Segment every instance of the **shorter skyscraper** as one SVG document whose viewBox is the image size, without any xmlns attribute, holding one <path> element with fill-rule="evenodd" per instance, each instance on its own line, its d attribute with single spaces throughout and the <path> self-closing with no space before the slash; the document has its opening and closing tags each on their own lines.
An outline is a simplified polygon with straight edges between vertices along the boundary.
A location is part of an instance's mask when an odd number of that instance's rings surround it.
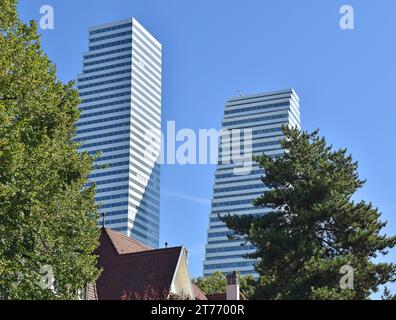
<svg viewBox="0 0 396 320">
<path fill-rule="evenodd" d="M 203 266 L 203 275 L 210 275 L 217 271 L 227 273 L 238 271 L 243 275 L 249 274 L 256 275 L 254 268 L 255 260 L 247 260 L 244 256 L 249 253 L 254 252 L 255 248 L 238 240 L 233 240 L 228 238 L 230 231 L 223 222 L 219 219 L 218 215 L 236 214 L 241 215 L 245 214 L 262 215 L 269 211 L 267 209 L 253 207 L 252 201 L 263 193 L 266 189 L 260 179 L 264 172 L 254 162 L 248 174 L 236 175 L 234 170 L 240 164 L 219 162 L 216 170 L 211 212 L 209 219 L 209 225 L 205 259 Z M 264 153 L 273 157 L 281 157 L 284 152 L 280 145 L 280 141 L 284 136 L 281 130 L 283 125 L 300 128 L 299 98 L 293 89 L 280 91 L 230 98 L 225 106 L 224 117 L 222 125 L 223 130 L 230 131 L 234 129 L 251 129 L 252 134 L 251 149 L 253 155 L 260 155 Z M 221 140 L 220 150 L 227 148 L 231 150 L 230 141 Z"/>
</svg>

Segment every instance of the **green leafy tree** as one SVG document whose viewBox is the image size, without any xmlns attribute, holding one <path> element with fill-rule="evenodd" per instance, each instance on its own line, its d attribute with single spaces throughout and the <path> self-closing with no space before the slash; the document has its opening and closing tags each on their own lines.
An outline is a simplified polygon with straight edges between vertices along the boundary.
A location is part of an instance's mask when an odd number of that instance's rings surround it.
<svg viewBox="0 0 396 320">
<path fill-rule="evenodd" d="M 253 298 L 262 299 L 366 299 L 382 285 L 395 280 L 396 266 L 390 263 L 375 263 L 374 259 L 379 255 L 385 255 L 396 243 L 396 237 L 389 237 L 383 234 L 382 230 L 386 223 L 380 221 L 380 212 L 371 204 L 363 201 L 355 202 L 351 199 L 356 191 L 364 185 L 364 181 L 360 180 L 357 172 L 358 164 L 347 154 L 345 149 L 334 151 L 317 132 L 309 133 L 285 127 L 284 132 L 286 138 L 280 143 L 286 152 L 283 157 L 275 159 L 264 155 L 254 159 L 265 172 L 261 182 L 269 189 L 253 202 L 256 207 L 269 208 L 270 212 L 259 217 L 250 215 L 229 215 L 223 219 L 229 228 L 236 232 L 236 237 L 249 241 L 258 248 L 250 257 L 259 259 L 255 269 L 260 275 L 260 285 Z M 340 281 L 345 274 L 340 272 L 342 266 L 351 266 L 353 270 L 353 281 L 346 281 L 350 286 L 341 288 Z"/>
<path fill-rule="evenodd" d="M 73 83 L 64 84 L 57 80 L 55 67 L 43 52 L 37 32 L 36 22 L 22 23 L 17 14 L 17 0 L 0 0 L 0 218 L 0 297 L 11 299 L 67 299 L 75 298 L 75 292 L 96 279 L 99 273 L 96 267 L 96 258 L 92 253 L 98 244 L 99 231 L 96 226 L 97 216 L 94 187 L 83 189 L 93 165 L 93 159 L 87 153 L 81 154 L 77 152 L 78 144 L 71 141 L 75 135 L 75 123 L 79 117 L 78 105 L 79 97 Z M 42 276 L 46 266 L 53 270 L 55 281 L 55 290 L 48 289 Z"/>
<path fill-rule="evenodd" d="M 222 293 L 226 292 L 226 277 L 223 273 L 219 272 L 214 272 L 211 276 L 201 277 L 194 279 L 193 281 L 206 295 L 211 294 Z M 240 287 L 240 291 L 246 298 L 250 298 L 253 294 L 256 286 L 257 286 L 257 282 L 254 277 L 249 275 L 247 276 L 242 276 L 238 275 L 239 279 Z"/>
</svg>

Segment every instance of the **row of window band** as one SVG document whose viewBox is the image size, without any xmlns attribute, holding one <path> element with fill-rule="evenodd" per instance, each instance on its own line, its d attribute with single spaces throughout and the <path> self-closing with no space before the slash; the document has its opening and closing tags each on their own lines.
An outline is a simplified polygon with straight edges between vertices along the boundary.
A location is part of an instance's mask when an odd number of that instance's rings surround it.
<svg viewBox="0 0 396 320">
<path fill-rule="evenodd" d="M 115 26 L 103 28 L 95 30 L 89 32 L 89 35 L 92 36 L 96 34 L 104 33 L 105 32 L 109 32 L 122 29 L 132 28 L 132 22 L 127 22 L 129 23 L 120 24 Z M 157 44 L 144 34 L 144 32 L 139 26 L 135 25 L 135 27 L 142 35 L 148 41 L 153 44 L 153 46 L 157 48 L 159 51 L 160 47 Z"/>
<path fill-rule="evenodd" d="M 133 26 L 132 25 L 132 24 L 129 25 L 123 26 L 125 25 L 115 26 L 118 28 L 109 30 L 105 29 L 100 29 L 97 31 L 92 31 L 90 32 L 90 36 L 97 34 L 128 28 L 127 30 L 109 35 L 105 36 L 101 36 L 94 38 L 90 38 L 90 42 L 94 42 L 101 41 L 109 39 L 127 35 L 132 34 L 133 30 L 128 29 Z M 152 44 L 157 50 L 161 51 L 161 48 L 153 41 L 142 32 L 144 31 L 135 26 L 136 30 L 144 39 Z M 110 28 L 115 28 L 113 27 L 107 27 Z M 102 31 L 105 30 L 107 31 Z"/>
<path fill-rule="evenodd" d="M 135 225 L 141 229 L 148 232 L 153 235 L 157 236 L 159 234 L 158 231 L 154 231 L 158 229 L 157 228 L 153 229 L 147 227 L 134 220 L 127 218 L 121 218 L 117 219 L 105 219 L 105 225 L 111 225 L 124 223 L 128 223 L 128 222 L 134 225 Z M 98 227 L 99 226 L 103 225 L 103 221 L 101 220 L 97 222 Z"/>
<path fill-rule="evenodd" d="M 99 202 L 104 201 L 117 199 L 133 197 L 128 193 L 124 193 L 122 194 L 118 194 L 106 196 L 100 196 L 95 198 L 96 201 Z M 144 192 L 143 195 L 143 197 L 140 203 L 147 206 L 145 200 L 150 201 L 150 205 L 153 204 L 155 208 L 159 210 L 159 200 L 151 197 L 148 192 Z M 129 190 L 134 190 L 132 191 L 138 192 L 137 190 L 132 187 L 129 187 Z"/>
<path fill-rule="evenodd" d="M 251 107 L 247 107 L 239 109 L 226 111 L 225 113 L 228 114 L 232 114 L 244 112 L 254 111 L 258 111 L 270 108 L 289 105 L 289 103 L 279 103 L 277 104 L 267 104 Z M 78 89 L 83 89 L 85 88 L 98 86 L 110 84 L 118 82 L 127 81 L 132 79 L 129 77 L 125 77 L 123 78 L 119 78 L 105 81 L 88 85 L 78 86 Z M 86 93 L 80 94 L 80 96 L 88 95 L 89 94 L 93 94 L 93 92 L 88 92 Z M 272 130 L 270 129 L 264 129 L 269 131 L 270 132 L 274 132 L 269 130 Z M 130 102 L 130 100 L 126 100 L 125 102 Z M 130 83 L 127 85 L 130 86 Z M 111 89 L 107 89 L 108 91 Z M 121 103 L 124 102 L 123 100 Z M 280 127 L 279 130 L 277 131 L 280 131 Z M 102 106 L 97 106 L 100 107 Z"/>
<path fill-rule="evenodd" d="M 127 142 L 131 140 L 130 136 L 123 138 L 108 140 L 92 143 L 86 143 L 81 145 L 80 148 L 88 148 L 107 145 L 117 143 Z M 270 141 L 258 143 L 253 144 L 252 147 L 255 148 L 269 146 L 280 145 L 280 140 L 276 140 L 274 141 Z M 216 179 L 218 179 L 237 176 L 236 174 L 232 173 L 229 173 L 225 174 L 216 176 Z M 257 171 L 251 172 L 248 174 L 259 174 L 263 171 L 259 170 Z M 219 154 L 222 154 L 222 151 L 220 150 Z M 241 148 L 240 151 L 244 151 Z"/>
<path fill-rule="evenodd" d="M 83 110 L 88 110 L 98 108 L 115 105 L 125 103 L 131 103 L 131 99 L 127 99 L 119 101 L 113 102 L 109 104 L 104 104 L 95 106 L 85 107 L 80 107 L 80 110 L 85 111 Z M 278 132 L 282 130 L 280 127 L 278 128 L 263 129 L 261 133 Z M 268 105 L 264 105 L 262 106 L 254 107 L 254 110 L 259 110 L 266 109 Z M 117 89 L 124 88 L 128 88 L 130 87 L 130 83 L 126 84 L 128 85 L 118 87 L 110 88 L 112 89 L 119 88 Z M 87 92 L 89 93 L 80 94 L 80 96 L 84 96 L 86 94 L 91 94 L 94 92 Z M 252 134 L 258 134 L 261 132 L 255 132 Z M 130 80 L 130 78 L 122 78 L 120 79 L 125 79 Z M 239 112 L 239 110 L 235 110 L 234 113 Z M 110 91 L 110 89 L 105 89 L 105 91 Z M 84 116 L 88 118 L 89 115 Z"/>
<path fill-rule="evenodd" d="M 78 77 L 78 87 L 81 87 L 81 83 L 88 81 L 89 81 L 116 76 L 123 75 L 128 73 L 129 75 L 131 72 L 131 68 L 125 68 L 125 69 L 104 73 L 88 76 L 85 74 L 84 76 L 84 74 Z"/>
<path fill-rule="evenodd" d="M 204 266 L 204 270 L 219 269 L 231 268 L 238 267 L 247 267 L 254 266 L 256 263 L 256 261 L 245 261 L 243 262 L 226 263 L 214 264 L 206 265 Z"/>
<path fill-rule="evenodd" d="M 146 235 L 136 230 L 132 229 L 127 226 L 123 226 L 121 227 L 112 227 L 111 229 L 118 232 L 125 233 L 129 231 L 130 228 L 131 230 L 131 234 L 144 239 L 142 242 L 149 242 L 149 245 L 153 246 L 151 247 L 156 247 L 158 244 L 159 240 L 157 239 L 152 239 L 150 238 Z M 138 240 L 140 239 L 138 238 L 137 238 Z"/>
<path fill-rule="evenodd" d="M 102 205 L 98 208 L 102 211 L 108 211 L 105 209 L 111 209 L 119 207 L 126 207 L 130 206 L 138 210 L 138 212 L 145 214 L 151 218 L 156 219 L 160 218 L 159 217 L 159 213 L 156 210 L 154 215 L 154 211 L 148 211 L 144 208 L 140 207 L 138 207 L 134 204 L 131 202 L 127 201 L 123 201 L 123 202 L 112 203 L 104 205 Z"/>
<path fill-rule="evenodd" d="M 129 96 L 131 95 L 131 91 L 129 90 L 127 91 L 113 94 L 96 98 L 88 99 L 91 100 L 104 100 L 111 99 L 119 97 Z M 147 107 L 156 114 L 158 115 L 160 111 L 161 105 L 159 102 L 157 105 L 151 101 L 151 106 L 149 103 L 145 102 L 140 102 L 143 108 L 147 108 Z M 140 89 L 136 87 L 132 87 L 136 92 L 140 94 L 149 101 L 152 99 L 147 98 L 147 96 Z M 134 95 L 135 99 L 138 95 Z M 83 100 L 82 103 L 85 103 L 85 100 Z M 78 122 L 79 125 L 82 122 Z M 101 122 L 105 122 L 107 121 L 103 121 Z"/>
<path fill-rule="evenodd" d="M 79 118 L 82 119 L 92 117 L 100 115 L 115 113 L 130 110 L 132 106 L 125 106 L 125 107 L 107 110 L 105 110 L 95 113 L 88 114 L 84 114 Z M 274 133 L 283 131 L 281 127 L 273 127 L 275 128 L 265 129 L 258 129 L 252 130 L 252 136 L 256 136 L 260 134 Z M 115 105 L 123 103 L 131 103 L 131 99 L 128 99 L 124 100 L 119 102 L 119 103 L 109 105 Z M 283 137 L 282 133 L 279 135 L 273 135 L 269 137 Z M 241 131 L 240 133 L 241 137 L 243 137 L 245 132 Z M 79 126 L 84 125 L 86 124 L 84 123 L 80 123 Z M 82 111 L 84 111 L 82 107 L 78 108 Z M 104 129 L 100 129 L 98 130 L 102 130 Z M 102 122 L 104 121 L 99 121 Z M 265 138 L 267 137 L 262 137 Z M 78 139 L 81 140 L 83 139 Z"/>
<path fill-rule="evenodd" d="M 213 200 L 231 197 L 235 194 L 228 195 L 216 196 L 216 193 L 220 192 L 235 191 L 240 191 L 250 189 L 262 189 L 265 188 L 262 183 L 261 184 L 233 187 L 220 189 L 216 189 L 213 199 L 215 199 Z M 100 193 L 115 191 L 126 189 L 128 188 L 128 185 L 124 185 L 126 186 L 121 186 L 113 187 L 98 189 L 96 191 L 97 194 Z M 266 190 L 264 189 L 264 190 L 243 194 L 240 195 L 246 196 L 251 195 L 262 194 L 262 192 Z M 126 162 L 115 163 L 114 165 L 127 165 L 131 162 L 128 161 L 124 161 Z M 130 154 L 126 154 L 127 157 Z M 113 167 L 113 164 L 111 164 L 111 167 Z M 135 181 L 132 182 L 136 183 Z"/>
<path fill-rule="evenodd" d="M 158 220 L 158 218 L 156 223 L 156 221 L 147 219 L 148 218 L 142 215 L 137 212 L 135 215 L 135 220 L 138 220 L 144 223 L 149 224 L 156 228 L 159 228 Z M 106 219 L 109 217 L 119 216 L 124 215 L 128 215 L 130 211 L 126 210 L 117 210 L 115 211 L 106 211 L 105 214 L 104 213 Z M 103 213 L 104 212 L 100 212 L 101 217 Z"/>
<path fill-rule="evenodd" d="M 133 65 L 136 66 L 134 67 L 139 66 L 140 71 L 144 74 L 144 76 L 151 80 L 154 83 L 158 82 L 157 85 L 159 89 L 161 82 L 161 77 L 157 75 L 145 68 L 142 68 L 141 65 L 137 64 L 133 61 L 127 61 L 125 62 L 119 63 L 111 65 L 99 67 L 91 69 L 86 69 L 82 72 L 84 76 L 91 73 L 94 73 L 106 70 L 109 70 Z M 157 88 L 153 87 L 150 83 L 147 85 L 158 92 Z M 96 75 L 102 77 L 103 77 L 103 74 L 99 74 L 101 75 Z M 131 71 L 131 68 L 126 69 Z"/>
<path fill-rule="evenodd" d="M 104 123 L 117 120 L 130 118 L 130 114 L 128 112 L 128 114 L 111 117 L 94 120 L 89 121 L 81 122 L 78 123 L 78 128 L 80 128 L 83 126 L 85 126 L 100 123 Z M 287 118 L 288 117 L 287 113 L 286 115 L 279 115 L 260 118 L 251 119 L 238 121 L 233 124 L 240 124 L 249 123 L 251 124 L 255 122 L 259 122 L 267 120 L 271 120 L 283 118 Z M 153 125 L 154 127 L 158 127 L 154 124 Z"/>
<path fill-rule="evenodd" d="M 141 53 L 133 50 L 132 45 L 127 47 L 118 49 L 105 52 L 97 55 L 98 56 L 103 57 L 102 59 L 88 62 L 90 59 L 87 58 L 87 56 L 84 57 L 83 68 L 84 66 L 83 73 L 88 73 L 85 72 L 87 67 L 103 64 L 111 62 L 118 61 L 124 59 L 129 59 L 133 57 L 138 59 L 139 62 L 143 63 L 142 67 L 143 66 L 147 66 L 151 68 L 151 72 L 153 76 L 157 76 L 154 72 L 161 74 L 161 69 L 159 65 L 155 64 L 153 60 L 150 60 L 150 56 L 145 56 Z M 140 45 L 136 44 L 134 45 L 141 50 L 144 49 Z M 112 53 L 120 53 L 122 54 L 117 56 L 113 56 Z M 128 52 L 126 55 L 121 53 Z M 111 57 L 107 56 L 112 55 Z M 130 53 L 133 52 L 133 54 Z"/>
<path fill-rule="evenodd" d="M 139 211 L 143 212 L 151 217 L 155 219 L 157 219 L 159 215 L 159 209 L 154 207 L 153 206 L 141 203 L 137 198 L 131 195 L 128 198 L 132 199 L 141 204 L 138 208 Z M 131 202 L 127 201 L 124 201 L 120 202 L 116 202 L 105 204 L 103 204 L 99 203 L 99 209 L 103 210 L 113 208 L 126 206 L 131 205 L 137 208 L 137 206 Z"/>
<path fill-rule="evenodd" d="M 131 173 L 131 174 L 136 176 L 138 173 L 133 170 L 128 168 L 129 169 L 124 169 L 105 172 L 98 173 L 89 175 L 88 177 L 89 179 L 101 177 L 109 176 L 117 174 Z M 154 179 L 155 180 L 149 180 L 151 181 L 151 185 L 155 186 L 157 181 L 158 183 L 159 181 L 159 175 L 160 175 L 159 171 L 158 166 L 154 166 L 154 167 L 147 166 L 147 164 L 140 159 L 132 156 L 132 158 L 139 162 L 142 166 L 146 167 L 149 171 L 151 171 L 150 175 L 153 175 Z M 99 181 L 96 181 L 97 185 Z"/>
<path fill-rule="evenodd" d="M 75 142 L 85 141 L 102 138 L 120 135 L 130 133 L 131 131 L 129 124 L 131 124 L 129 122 L 120 124 L 120 128 L 126 125 L 128 125 L 128 129 L 126 129 L 118 131 L 113 131 L 89 136 L 81 137 L 74 139 Z M 272 138 L 283 137 L 283 135 L 272 135 L 270 136 L 266 136 L 262 138 Z M 230 170 L 234 168 L 224 168 L 222 169 L 217 169 L 217 171 L 226 170 Z M 135 120 L 140 124 L 143 125 L 143 123 L 138 119 Z M 146 133 L 139 128 L 135 128 L 138 129 L 142 134 Z M 114 109 L 119 111 L 121 111 L 119 110 L 125 111 L 123 107 L 122 109 Z M 280 155 L 275 155 L 271 157 L 275 157 Z M 128 110 L 131 107 L 127 107 Z M 219 150 L 221 153 L 221 148 Z"/>
<path fill-rule="evenodd" d="M 128 44 L 132 43 L 132 39 L 128 37 L 128 39 L 119 40 L 98 45 L 89 46 L 89 51 L 93 51 L 102 49 L 109 48 L 126 44 Z M 160 62 L 161 60 L 161 56 L 157 53 L 153 51 L 149 51 L 144 48 L 135 42 L 134 45 L 141 47 L 139 49 L 143 51 L 144 54 L 147 54 L 147 56 L 152 58 L 153 62 L 159 67 L 161 67 L 160 63 L 153 57 L 156 57 Z"/>
<path fill-rule="evenodd" d="M 80 102 L 83 104 L 99 101 L 117 98 L 117 97 L 130 96 L 131 94 L 131 90 L 127 90 L 127 91 L 104 96 L 96 97 L 94 98 L 84 99 Z M 161 104 L 161 100 L 154 101 L 137 87 L 132 85 L 132 89 L 137 91 L 154 106 L 160 108 Z"/>
<path fill-rule="evenodd" d="M 118 25 L 110 27 L 101 28 L 96 30 L 90 31 L 89 34 L 90 36 L 107 32 L 115 31 L 117 30 L 130 28 L 133 26 L 132 22 L 128 22 L 128 23 Z M 135 25 L 136 30 L 140 32 L 143 37 L 155 47 L 159 50 L 160 50 L 160 48 L 157 43 L 156 43 L 147 36 L 144 34 L 144 30 L 142 30 L 139 26 Z"/>
<path fill-rule="evenodd" d="M 134 106 L 136 106 L 143 109 L 143 110 L 147 109 L 151 111 L 150 112 L 154 113 L 154 115 L 160 118 L 160 111 L 150 106 L 149 106 L 136 95 L 134 97 L 135 101 L 134 102 Z M 124 104 L 128 103 L 127 108 L 128 106 L 130 110 L 131 108 L 131 98 L 123 100 L 122 100 L 118 102 L 123 102 Z M 90 106 L 85 108 L 83 107 L 79 107 L 79 110 L 83 112 L 85 111 L 84 109 L 94 110 L 98 108 L 94 107 L 96 108 L 90 108 L 93 106 Z M 116 106 L 120 105 L 121 108 L 121 103 L 109 103 L 102 104 L 106 106 Z M 100 127 L 93 131 L 103 130 L 103 127 Z M 105 111 L 106 110 L 102 110 L 101 112 Z M 142 125 L 146 128 L 147 126 Z"/>
</svg>

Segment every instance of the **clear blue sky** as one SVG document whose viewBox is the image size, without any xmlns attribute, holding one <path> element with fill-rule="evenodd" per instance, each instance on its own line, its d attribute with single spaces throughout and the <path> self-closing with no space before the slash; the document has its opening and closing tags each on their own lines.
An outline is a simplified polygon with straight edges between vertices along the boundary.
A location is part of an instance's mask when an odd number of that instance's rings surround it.
<svg viewBox="0 0 396 320">
<path fill-rule="evenodd" d="M 300 97 L 303 128 L 307 130 L 318 128 L 334 146 L 347 148 L 359 162 L 361 178 L 367 178 L 367 184 L 357 197 L 371 201 L 383 211 L 383 219 L 389 221 L 387 233 L 396 234 L 395 200 L 396 162 L 394 123 L 396 112 L 394 95 L 396 91 L 396 38 L 395 1 L 347 0 L 342 1 L 292 0 L 114 0 L 110 1 L 100 0 L 20 0 L 20 10 L 23 20 L 38 19 L 40 6 L 50 3 L 55 9 L 55 30 L 42 31 L 42 42 L 45 50 L 58 68 L 58 77 L 64 81 L 73 80 L 82 69 L 82 53 L 87 50 L 87 30 L 90 26 L 133 16 L 163 44 L 163 121 L 176 120 L 176 128 L 220 128 L 225 100 L 240 90 L 246 94 L 294 87 Z M 184 244 L 189 250 L 190 269 L 193 276 L 201 275 L 215 166 L 206 165 L 163 165 L 161 175 L 161 243 L 168 241 L 170 245 Z M 342 4 L 351 4 L 355 11 L 355 29 L 346 31 L 339 29 L 339 10 Z M 385 259 L 396 261 L 396 251 Z"/>
</svg>

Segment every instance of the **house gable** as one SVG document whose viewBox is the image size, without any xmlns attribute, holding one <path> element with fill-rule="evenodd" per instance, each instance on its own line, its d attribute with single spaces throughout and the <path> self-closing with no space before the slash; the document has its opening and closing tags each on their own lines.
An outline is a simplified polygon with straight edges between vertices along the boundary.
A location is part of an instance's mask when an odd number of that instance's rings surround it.
<svg viewBox="0 0 396 320">
<path fill-rule="evenodd" d="M 187 299 L 194 300 L 195 297 L 188 270 L 187 255 L 186 250 L 183 248 L 181 251 L 179 259 L 171 285 L 171 293 L 183 299 Z"/>
</svg>

